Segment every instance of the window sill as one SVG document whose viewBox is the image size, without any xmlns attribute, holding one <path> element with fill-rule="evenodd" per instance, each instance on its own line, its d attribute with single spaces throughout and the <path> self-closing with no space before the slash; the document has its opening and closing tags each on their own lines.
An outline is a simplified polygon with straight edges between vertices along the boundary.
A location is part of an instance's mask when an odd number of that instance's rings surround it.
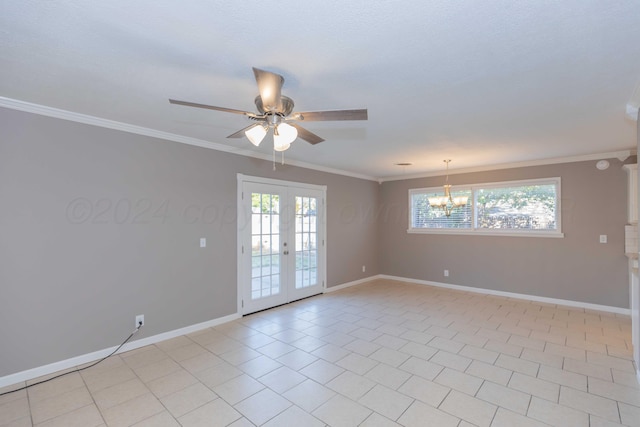
<svg viewBox="0 0 640 427">
<path fill-rule="evenodd" d="M 430 234 L 453 235 L 478 236 L 489 236 L 512 237 L 531 237 L 554 238 L 564 238 L 564 233 L 559 232 L 539 231 L 524 231 L 520 232 L 509 230 L 502 231 L 494 230 L 468 230 L 446 229 L 408 229 L 407 234 Z"/>
</svg>

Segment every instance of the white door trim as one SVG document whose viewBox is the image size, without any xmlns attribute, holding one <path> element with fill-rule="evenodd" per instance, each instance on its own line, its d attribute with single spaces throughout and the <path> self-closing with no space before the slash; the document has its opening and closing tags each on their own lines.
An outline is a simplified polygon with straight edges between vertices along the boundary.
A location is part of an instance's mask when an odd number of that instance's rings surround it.
<svg viewBox="0 0 640 427">
<path fill-rule="evenodd" d="M 243 269 L 242 256 L 243 238 L 242 231 L 247 225 L 251 218 L 244 218 L 244 213 L 242 196 L 243 186 L 244 182 L 267 184 L 321 191 L 323 195 L 323 203 L 321 204 L 322 216 L 324 223 L 320 237 L 323 243 L 320 250 L 322 261 L 319 268 L 322 279 L 322 293 L 326 292 L 326 238 L 327 234 L 326 219 L 326 196 L 327 186 L 268 178 L 245 175 L 239 172 L 237 175 L 237 211 L 236 217 L 237 223 L 237 254 L 236 258 L 237 262 L 237 276 L 236 280 L 237 296 L 237 313 L 242 316 L 244 312 L 242 305 L 243 295 Z"/>
</svg>

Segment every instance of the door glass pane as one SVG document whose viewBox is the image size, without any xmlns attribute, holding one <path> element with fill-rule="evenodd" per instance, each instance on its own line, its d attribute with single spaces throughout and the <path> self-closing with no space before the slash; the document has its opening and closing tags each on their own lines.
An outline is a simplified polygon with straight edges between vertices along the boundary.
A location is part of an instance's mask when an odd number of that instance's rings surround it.
<svg viewBox="0 0 640 427">
<path fill-rule="evenodd" d="M 297 196 L 295 199 L 295 213 L 296 217 L 295 224 L 295 252 L 296 256 L 295 269 L 295 285 L 296 289 L 312 286 L 317 284 L 317 276 L 314 270 L 317 263 L 318 252 L 317 251 L 316 219 L 317 215 L 316 208 L 317 200 L 313 197 L 303 197 Z"/>
<path fill-rule="evenodd" d="M 279 245 L 280 239 L 279 228 L 280 196 L 276 195 L 263 193 L 252 193 L 252 220 L 251 227 L 252 243 L 251 253 L 252 259 L 252 286 L 251 299 L 257 299 L 277 295 L 280 291 L 279 269 L 280 261 Z"/>
</svg>

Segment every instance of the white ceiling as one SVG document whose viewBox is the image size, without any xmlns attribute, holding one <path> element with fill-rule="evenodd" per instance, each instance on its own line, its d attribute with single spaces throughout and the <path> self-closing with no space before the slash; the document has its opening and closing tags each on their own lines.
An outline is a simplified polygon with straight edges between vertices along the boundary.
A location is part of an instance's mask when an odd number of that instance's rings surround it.
<svg viewBox="0 0 640 427">
<path fill-rule="evenodd" d="M 282 93 L 294 99 L 297 111 L 368 108 L 368 122 L 316 122 L 303 125 L 327 140 L 314 147 L 298 139 L 286 153 L 286 158 L 378 178 L 443 170 L 443 158 L 453 159 L 452 170 L 631 149 L 636 146 L 635 123 L 624 114 L 640 78 L 640 2 L 633 0 L 426 1 L 326 0 L 320 2 L 284 1 L 138 0 L 90 2 L 79 0 L 9 0 L 0 2 L 0 96 L 130 124 L 228 146 L 232 150 L 255 150 L 247 140 L 224 138 L 249 124 L 243 116 L 168 104 L 168 97 L 254 112 L 253 98 L 258 94 L 251 66 L 278 72 L 286 78 Z M 415 165 L 402 169 L 396 162 L 411 162 Z M 268 143 L 258 149 L 270 155 Z"/>
</svg>

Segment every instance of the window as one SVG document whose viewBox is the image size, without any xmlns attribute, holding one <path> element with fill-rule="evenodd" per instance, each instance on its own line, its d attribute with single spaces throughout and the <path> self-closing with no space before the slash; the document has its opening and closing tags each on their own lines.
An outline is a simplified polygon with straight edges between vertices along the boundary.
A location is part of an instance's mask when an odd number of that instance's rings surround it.
<svg viewBox="0 0 640 427">
<path fill-rule="evenodd" d="M 555 237 L 562 237 L 560 225 L 560 178 L 550 178 L 548 179 L 504 182 L 453 187 L 452 197 L 467 196 L 469 201 L 465 206 L 454 208 L 449 217 L 440 207 L 431 207 L 427 198 L 444 195 L 443 187 L 426 188 L 409 190 L 409 233 L 431 233 L 534 236 Z"/>
</svg>

